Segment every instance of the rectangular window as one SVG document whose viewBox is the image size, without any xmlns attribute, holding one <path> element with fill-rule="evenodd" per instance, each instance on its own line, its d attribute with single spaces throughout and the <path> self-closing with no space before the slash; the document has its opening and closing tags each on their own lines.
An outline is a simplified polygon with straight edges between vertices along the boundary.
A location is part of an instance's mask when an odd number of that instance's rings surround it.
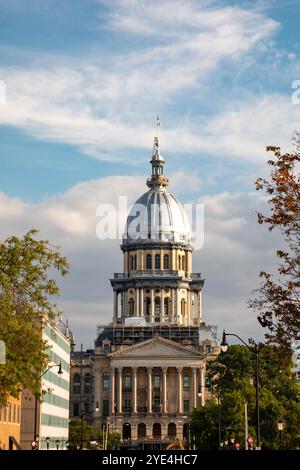
<svg viewBox="0 0 300 470">
<path fill-rule="evenodd" d="M 18 404 L 17 409 L 17 421 L 20 425 L 20 407 Z"/>
<path fill-rule="evenodd" d="M 109 416 L 109 400 L 103 400 L 103 417 L 105 417 Z"/>
<path fill-rule="evenodd" d="M 6 422 L 7 420 L 7 407 L 4 407 L 3 410 L 3 422 Z"/>
<path fill-rule="evenodd" d="M 160 397 L 158 396 L 154 396 L 153 401 L 153 412 L 159 413 L 160 411 L 161 413 L 161 404 Z"/>
<path fill-rule="evenodd" d="M 160 387 L 160 373 L 159 375 L 158 373 L 154 375 L 154 389 L 159 389 Z"/>
<path fill-rule="evenodd" d="M 108 390 L 110 386 L 110 380 L 109 375 L 108 373 L 104 373 L 103 376 L 103 390 Z"/>
<path fill-rule="evenodd" d="M 79 417 L 79 403 L 74 403 L 73 406 L 73 416 L 75 417 Z"/>
<path fill-rule="evenodd" d="M 189 412 L 189 400 L 184 400 L 184 412 Z"/>
<path fill-rule="evenodd" d="M 123 411 L 126 412 L 131 412 L 131 400 L 127 399 L 125 399 L 124 402 Z"/>
<path fill-rule="evenodd" d="M 190 376 L 187 374 L 186 373 L 183 377 L 183 387 L 187 389 L 190 388 Z"/>
<path fill-rule="evenodd" d="M 13 408 L 13 414 L 12 419 L 13 423 L 16 423 L 16 406 L 14 403 Z"/>
<path fill-rule="evenodd" d="M 12 411 L 11 403 L 10 405 L 9 403 L 8 410 L 8 420 L 6 420 L 10 423 L 12 420 L 12 415 L 11 417 Z"/>
<path fill-rule="evenodd" d="M 130 373 L 126 373 L 124 377 L 124 388 L 127 389 L 131 389 L 131 375 Z"/>
</svg>

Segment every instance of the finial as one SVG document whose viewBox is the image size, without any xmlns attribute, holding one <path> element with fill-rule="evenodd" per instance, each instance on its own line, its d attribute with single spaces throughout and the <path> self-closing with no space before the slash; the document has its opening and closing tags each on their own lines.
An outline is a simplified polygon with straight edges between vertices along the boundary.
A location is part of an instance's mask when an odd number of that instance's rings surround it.
<svg viewBox="0 0 300 470">
<path fill-rule="evenodd" d="M 157 115 L 156 122 L 157 130 L 157 134 L 154 138 L 154 142 L 153 149 L 152 158 L 150 162 L 152 166 L 152 174 L 151 178 L 147 180 L 147 186 L 152 189 L 157 188 L 164 189 L 168 184 L 168 180 L 163 174 L 163 168 L 165 161 L 160 153 L 159 148 L 159 135 L 160 119 Z"/>
<path fill-rule="evenodd" d="M 159 134 L 160 120 L 160 119 L 158 115 L 156 120 L 157 130 L 157 140 L 159 140 Z"/>
</svg>

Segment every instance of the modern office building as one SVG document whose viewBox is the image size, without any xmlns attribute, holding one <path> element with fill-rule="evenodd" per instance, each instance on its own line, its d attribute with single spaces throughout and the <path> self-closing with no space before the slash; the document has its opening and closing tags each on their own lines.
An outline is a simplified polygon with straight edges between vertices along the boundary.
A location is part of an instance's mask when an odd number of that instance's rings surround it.
<svg viewBox="0 0 300 470">
<path fill-rule="evenodd" d="M 73 337 L 67 323 L 60 320 L 55 324 L 45 320 L 42 331 L 43 340 L 47 341 L 48 345 L 48 353 L 50 357 L 49 370 L 47 370 L 41 378 L 42 400 L 37 402 L 37 407 L 35 404 L 35 397 L 29 392 L 25 390 L 22 394 L 21 440 L 21 445 L 22 449 L 31 449 L 36 436 L 36 444 L 39 450 L 50 449 L 65 449 L 68 440 L 69 418 L 69 396 L 70 374 L 70 359 L 71 347 L 73 343 Z"/>
</svg>

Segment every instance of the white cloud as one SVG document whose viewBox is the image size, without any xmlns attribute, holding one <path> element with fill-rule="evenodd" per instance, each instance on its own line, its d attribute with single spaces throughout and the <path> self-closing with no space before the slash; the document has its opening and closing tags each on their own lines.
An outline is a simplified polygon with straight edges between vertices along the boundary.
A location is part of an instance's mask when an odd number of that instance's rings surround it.
<svg viewBox="0 0 300 470">
<path fill-rule="evenodd" d="M 27 67 L 23 69 L 18 67 L 2 68 L 0 74 L 7 86 L 7 105 L 0 108 L 0 124 L 15 126 L 40 139 L 61 142 L 78 146 L 83 153 L 104 160 L 121 160 L 120 150 L 126 148 L 149 148 L 153 134 L 152 118 L 159 110 L 164 111 L 178 94 L 198 87 L 227 63 L 238 65 L 245 54 L 257 53 L 257 47 L 271 38 L 278 26 L 276 22 L 258 11 L 237 6 L 224 6 L 213 3 L 176 0 L 160 2 L 128 1 L 114 2 L 107 19 L 107 27 L 113 30 L 151 36 L 151 41 L 147 41 L 130 52 L 125 50 L 122 54 L 113 53 L 111 60 L 92 60 L 82 58 L 76 66 L 66 58 L 66 65 L 48 68 Z M 162 139 L 164 147 L 169 150 L 217 153 L 220 146 L 228 153 L 230 144 L 233 156 L 249 156 L 250 151 L 244 152 L 236 129 L 240 114 L 245 112 L 232 103 L 232 115 L 228 111 L 208 120 L 193 119 L 193 123 L 177 117 L 176 129 L 166 122 Z M 251 101 L 243 106 L 257 107 L 257 103 Z M 254 143 L 252 147 L 256 156 L 259 147 Z M 257 133 L 253 132 L 252 139 L 255 143 Z M 220 132 L 220 137 L 216 139 L 216 132 Z M 230 121 L 235 128 L 229 126 Z"/>
<path fill-rule="evenodd" d="M 41 236 L 60 246 L 70 262 L 71 270 L 69 278 L 60 282 L 62 295 L 58 303 L 68 317 L 77 337 L 78 345 L 82 340 L 86 346 L 92 346 L 96 325 L 109 322 L 112 314 L 112 291 L 108 280 L 114 273 L 122 270 L 122 254 L 119 246 L 120 240 L 98 240 L 95 233 L 97 224 L 96 209 L 99 203 L 110 203 L 118 208 L 118 194 L 127 195 L 129 201 L 133 201 L 146 189 L 143 177 L 110 177 L 78 184 L 61 195 L 48 198 L 37 204 L 26 204 L 20 200 L 10 198 L 0 193 L 0 212 L 1 216 L 0 237 L 1 241 L 11 234 L 22 235 L 27 230 L 33 227 L 39 228 Z M 204 309 L 204 316 L 207 323 L 218 324 L 219 328 L 235 326 L 235 331 L 245 336 L 249 334 L 256 335 L 260 334 L 256 324 L 255 315 L 247 309 L 245 303 L 258 282 L 258 273 L 260 269 L 270 269 L 274 261 L 274 250 L 277 245 L 276 236 L 267 233 L 265 229 L 257 224 L 255 211 L 264 207 L 264 200 L 257 194 L 234 194 L 222 193 L 212 196 L 201 197 L 199 201 L 205 204 L 205 240 L 203 249 L 194 253 L 193 271 L 200 271 L 206 280 L 203 293 Z M 181 178 L 177 185 L 179 189 L 182 183 Z"/>
</svg>

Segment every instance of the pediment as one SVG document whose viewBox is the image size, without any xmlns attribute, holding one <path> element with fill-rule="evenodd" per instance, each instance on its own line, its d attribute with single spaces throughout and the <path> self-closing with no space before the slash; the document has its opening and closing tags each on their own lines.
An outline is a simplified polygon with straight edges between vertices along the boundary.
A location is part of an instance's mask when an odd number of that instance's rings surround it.
<svg viewBox="0 0 300 470">
<path fill-rule="evenodd" d="M 202 358 L 203 356 L 200 352 L 194 351 L 186 347 L 182 346 L 177 343 L 158 336 L 149 340 L 130 346 L 125 349 L 114 352 L 109 354 L 110 359 L 117 358 L 123 359 L 146 358 L 154 358 L 154 357 L 163 359 L 172 358 Z"/>
</svg>

